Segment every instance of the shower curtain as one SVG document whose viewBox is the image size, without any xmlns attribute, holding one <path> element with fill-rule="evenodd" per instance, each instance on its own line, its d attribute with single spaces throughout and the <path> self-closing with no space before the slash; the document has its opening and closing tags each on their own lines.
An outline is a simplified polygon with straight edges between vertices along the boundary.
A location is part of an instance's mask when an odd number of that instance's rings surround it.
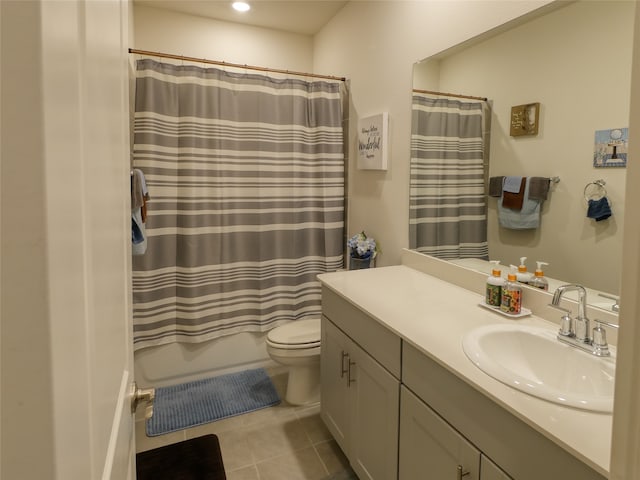
<svg viewBox="0 0 640 480">
<path fill-rule="evenodd" d="M 136 349 L 174 342 L 200 342 L 237 332 L 262 332 L 286 322 L 320 314 L 320 287 L 315 275 L 343 267 L 344 207 L 344 167 L 342 113 L 343 81 L 309 81 L 298 78 L 273 78 L 260 74 L 236 73 L 190 65 L 175 65 L 142 58 L 137 64 L 133 165 L 145 174 L 150 196 L 146 224 L 147 252 L 133 258 L 134 345 Z"/>
<path fill-rule="evenodd" d="M 410 248 L 442 259 L 471 258 L 488 258 L 486 211 L 483 127 L 485 102 L 456 100 L 448 98 L 436 98 L 414 92 L 412 107 L 411 162 L 410 191 Z"/>
</svg>

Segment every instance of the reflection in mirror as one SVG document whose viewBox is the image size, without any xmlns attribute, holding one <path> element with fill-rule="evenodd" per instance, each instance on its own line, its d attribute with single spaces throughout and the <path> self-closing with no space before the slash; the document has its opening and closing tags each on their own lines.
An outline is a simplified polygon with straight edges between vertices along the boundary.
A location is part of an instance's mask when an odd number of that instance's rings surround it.
<svg viewBox="0 0 640 480">
<path fill-rule="evenodd" d="M 414 89 L 459 93 L 488 98 L 490 129 L 484 136 L 485 163 L 483 187 L 488 194 L 489 178 L 501 176 L 559 178 L 559 183 L 552 183 L 544 201 L 540 202 L 539 221 L 536 228 L 517 229 L 501 226 L 498 218 L 500 197 L 486 196 L 488 258 L 498 260 L 504 265 L 518 265 L 520 257 L 527 257 L 526 265 L 532 273 L 538 260 L 546 262 L 545 275 L 564 283 L 580 283 L 597 291 L 617 295 L 619 290 L 624 208 L 625 168 L 594 166 L 596 132 L 628 128 L 632 45 L 635 2 L 584 1 L 558 2 L 553 9 L 542 9 L 537 16 L 531 16 L 418 63 L 414 69 Z M 584 187 L 599 179 L 605 182 L 606 196 L 613 215 L 601 221 L 587 217 L 588 202 Z M 538 118 L 537 134 L 511 136 L 512 107 L 537 104 L 535 114 Z M 609 309 L 615 301 L 592 294 L 588 302 Z M 412 209 L 410 230 L 428 222 Z M 418 172 L 412 165 L 412 182 Z M 438 187 L 446 188 L 444 179 Z"/>
</svg>

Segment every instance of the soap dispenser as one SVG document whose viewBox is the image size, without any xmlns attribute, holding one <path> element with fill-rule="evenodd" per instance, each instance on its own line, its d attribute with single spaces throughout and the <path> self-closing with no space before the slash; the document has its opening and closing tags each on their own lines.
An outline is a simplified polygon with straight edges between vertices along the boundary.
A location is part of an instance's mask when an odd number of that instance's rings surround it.
<svg viewBox="0 0 640 480">
<path fill-rule="evenodd" d="M 548 290 L 549 286 L 547 279 L 544 277 L 544 273 L 542 270 L 542 265 L 549 265 L 547 262 L 537 261 L 537 267 L 534 274 L 534 277 L 530 280 L 529 285 L 546 291 Z"/>
<path fill-rule="evenodd" d="M 513 315 L 517 315 L 521 313 L 522 303 L 522 288 L 517 281 L 517 267 L 511 265 L 512 272 L 508 274 L 507 281 L 502 289 L 502 296 L 500 310 L 506 314 Z"/>
<path fill-rule="evenodd" d="M 530 272 L 527 271 L 527 267 L 524 263 L 528 257 L 520 257 L 520 264 L 517 268 L 517 274 L 516 274 L 518 282 L 528 284 L 531 280 L 533 276 Z"/>
<path fill-rule="evenodd" d="M 502 289 L 506 281 L 501 277 L 501 271 L 499 268 L 500 262 L 497 260 L 490 261 L 494 266 L 492 270 L 492 274 L 487 278 L 486 285 L 486 292 L 485 303 L 490 306 L 498 308 L 501 306 L 502 296 Z"/>
</svg>

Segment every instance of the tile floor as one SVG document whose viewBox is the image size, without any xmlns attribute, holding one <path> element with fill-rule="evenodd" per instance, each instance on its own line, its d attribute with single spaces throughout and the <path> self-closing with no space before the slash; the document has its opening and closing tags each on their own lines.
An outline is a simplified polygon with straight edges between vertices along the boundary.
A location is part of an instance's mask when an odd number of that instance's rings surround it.
<svg viewBox="0 0 640 480">
<path fill-rule="evenodd" d="M 320 419 L 320 406 L 304 407 L 288 405 L 284 399 L 284 392 L 286 384 L 286 370 L 280 366 L 266 369 L 282 399 L 279 405 L 185 430 L 154 437 L 146 437 L 144 420 L 136 422 L 136 450 L 140 452 L 211 433 L 216 434 L 220 442 L 223 460 L 228 480 L 357 480 L 344 455 Z"/>
</svg>

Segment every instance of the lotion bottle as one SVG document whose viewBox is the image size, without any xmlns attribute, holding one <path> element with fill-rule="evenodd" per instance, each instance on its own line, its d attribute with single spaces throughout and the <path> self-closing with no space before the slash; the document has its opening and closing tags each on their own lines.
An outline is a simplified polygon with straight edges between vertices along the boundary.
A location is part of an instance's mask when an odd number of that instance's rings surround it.
<svg viewBox="0 0 640 480">
<path fill-rule="evenodd" d="M 511 315 L 517 315 L 521 313 L 522 303 L 522 288 L 517 281 L 517 267 L 511 265 L 512 272 L 508 274 L 508 278 L 507 281 L 502 289 L 502 296 L 500 310 L 506 314 Z"/>
<path fill-rule="evenodd" d="M 524 263 L 528 257 L 520 257 L 520 264 L 517 268 L 517 275 L 516 273 L 517 281 L 519 282 L 527 284 L 530 282 L 533 277 L 531 273 L 527 271 L 527 267 Z"/>
<path fill-rule="evenodd" d="M 537 261 L 537 267 L 534 274 L 534 277 L 530 280 L 529 285 L 546 291 L 548 290 L 549 286 L 547 279 L 544 277 L 544 273 L 542 270 L 542 265 L 548 265 L 548 263 L 540 261 Z"/>
<path fill-rule="evenodd" d="M 502 296 L 502 289 L 506 281 L 501 277 L 501 270 L 498 268 L 500 263 L 497 259 L 489 262 L 494 264 L 491 275 L 487 278 L 485 303 L 490 306 L 498 308 L 501 306 Z"/>
</svg>

